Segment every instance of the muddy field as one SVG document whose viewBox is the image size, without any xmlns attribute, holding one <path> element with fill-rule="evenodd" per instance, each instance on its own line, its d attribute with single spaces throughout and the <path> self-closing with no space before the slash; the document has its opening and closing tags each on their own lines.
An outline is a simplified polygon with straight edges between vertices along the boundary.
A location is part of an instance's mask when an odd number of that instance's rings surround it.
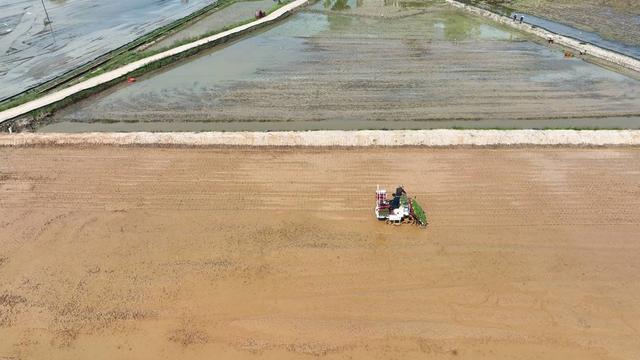
<svg viewBox="0 0 640 360">
<path fill-rule="evenodd" d="M 155 359 L 250 358 L 281 359 L 317 356 L 328 358 L 409 359 L 632 359 L 640 357 L 640 271 L 638 235 L 640 228 L 640 150 L 631 148 L 603 149 L 371 149 L 349 150 L 293 149 L 201 149 L 89 147 L 0 148 L 0 358 L 5 359 Z M 400 182 L 426 205 L 431 224 L 427 230 L 389 226 L 372 219 L 375 184 L 393 186 Z"/>
<path fill-rule="evenodd" d="M 234 24 L 253 18 L 257 10 L 262 10 L 266 11 L 274 5 L 274 0 L 250 0 L 246 1 L 239 1 L 221 9 L 183 29 L 162 39 L 146 49 L 151 50 L 160 50 L 164 48 L 171 47 L 179 42 L 199 37 L 209 33 L 213 31 L 217 31 Z"/>
<path fill-rule="evenodd" d="M 482 2 L 487 4 L 507 6 L 516 10 L 523 11 L 576 27 L 583 30 L 597 33 L 607 39 L 618 41 L 633 46 L 640 46 L 640 2 L 633 0 L 466 0 L 474 2 Z"/>
<path fill-rule="evenodd" d="M 299 13 L 283 24 L 225 47 L 139 79 L 136 84 L 124 84 L 62 110 L 37 131 L 145 131 L 371 129 L 410 129 L 447 127 L 522 128 L 571 127 L 640 128 L 640 81 L 577 59 L 565 59 L 561 50 L 533 42 L 522 34 L 453 9 L 439 2 L 385 3 L 365 0 L 351 3 L 319 2 L 307 11 Z"/>
</svg>

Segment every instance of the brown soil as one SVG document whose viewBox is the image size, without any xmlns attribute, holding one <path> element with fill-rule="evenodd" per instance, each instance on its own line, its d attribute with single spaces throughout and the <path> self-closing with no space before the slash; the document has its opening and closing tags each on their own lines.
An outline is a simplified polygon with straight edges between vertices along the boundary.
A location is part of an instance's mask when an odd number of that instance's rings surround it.
<svg viewBox="0 0 640 360">
<path fill-rule="evenodd" d="M 640 358 L 640 243 L 640 149 L 360 149 L 356 150 L 306 149 L 201 149 L 89 147 L 0 148 L 0 359 L 161 359 L 248 358 L 280 359 L 308 357 L 386 359 L 627 359 Z M 394 227 L 373 220 L 375 184 L 393 186 L 400 183 L 419 198 L 430 215 L 430 228 Z"/>
</svg>

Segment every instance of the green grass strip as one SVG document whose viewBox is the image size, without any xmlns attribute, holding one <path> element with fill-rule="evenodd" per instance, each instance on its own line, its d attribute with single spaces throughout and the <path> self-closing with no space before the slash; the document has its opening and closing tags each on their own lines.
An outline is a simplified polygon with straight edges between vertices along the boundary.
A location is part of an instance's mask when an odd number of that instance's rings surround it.
<svg viewBox="0 0 640 360">
<path fill-rule="evenodd" d="M 421 206 L 416 199 L 412 199 L 412 208 L 415 215 L 415 216 L 420 223 L 420 224 L 424 226 L 427 225 L 427 218 L 426 214 Z"/>
</svg>

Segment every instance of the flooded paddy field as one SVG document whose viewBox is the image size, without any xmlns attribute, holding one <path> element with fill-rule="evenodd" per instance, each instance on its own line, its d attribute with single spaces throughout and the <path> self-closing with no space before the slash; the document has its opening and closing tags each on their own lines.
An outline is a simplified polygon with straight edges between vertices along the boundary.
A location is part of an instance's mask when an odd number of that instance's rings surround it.
<svg viewBox="0 0 640 360">
<path fill-rule="evenodd" d="M 3 0 L 0 4 L 0 84 L 0 99 L 7 98 L 71 70 L 129 42 L 153 30 L 189 14 L 215 1 L 211 0 L 116 0 L 103 1 L 81 0 L 44 0 L 52 24 L 45 25 L 46 15 L 40 0 Z"/>
<path fill-rule="evenodd" d="M 178 42 L 191 39 L 204 35 L 212 31 L 220 30 L 228 26 L 254 17 L 257 10 L 262 10 L 266 11 L 274 5 L 274 0 L 249 0 L 247 1 L 238 1 L 220 10 L 215 12 L 190 26 L 166 37 L 157 42 L 148 48 L 148 50 L 159 50 L 173 45 Z"/>
<path fill-rule="evenodd" d="M 549 48 L 520 33 L 459 11 L 438 2 L 391 2 L 363 1 L 320 2 L 282 24 L 245 39 L 141 78 L 135 84 L 123 84 L 60 111 L 36 131 L 152 131 L 374 129 L 408 129 L 450 127 L 510 128 L 548 128 L 577 127 L 600 128 L 640 128 L 640 81 L 575 58 L 565 59 L 559 48 Z"/>
<path fill-rule="evenodd" d="M 510 10 L 532 14 L 550 20 L 571 26 L 582 31 L 596 34 L 604 39 L 617 42 L 630 48 L 625 50 L 636 53 L 630 55 L 640 58 L 640 2 L 633 0 L 512 0 L 459 0 L 464 2 L 490 6 L 499 11 Z M 548 23 L 540 25 L 545 27 L 554 32 L 554 25 Z M 565 34 L 570 36 L 591 35 L 587 34 Z"/>
</svg>

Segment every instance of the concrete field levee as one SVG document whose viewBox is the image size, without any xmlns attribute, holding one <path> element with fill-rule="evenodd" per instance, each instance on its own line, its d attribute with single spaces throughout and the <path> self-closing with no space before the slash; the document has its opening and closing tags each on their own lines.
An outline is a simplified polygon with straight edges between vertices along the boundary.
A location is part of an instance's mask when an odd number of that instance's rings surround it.
<svg viewBox="0 0 640 360">
<path fill-rule="evenodd" d="M 169 133 L 86 133 L 68 134 L 44 133 L 40 134 L 26 133 L 7 135 L 0 135 L 0 146 L 16 147 L 25 146 L 66 145 L 167 146 L 263 146 L 288 147 L 295 146 L 318 147 L 351 147 L 396 146 L 442 147 L 461 146 L 484 146 L 501 147 L 530 145 L 545 146 L 640 146 L 640 131 L 635 130 L 452 130 L 434 130 L 382 131 L 318 131 L 296 132 L 221 132 L 186 133 L 173 132 Z"/>
</svg>

